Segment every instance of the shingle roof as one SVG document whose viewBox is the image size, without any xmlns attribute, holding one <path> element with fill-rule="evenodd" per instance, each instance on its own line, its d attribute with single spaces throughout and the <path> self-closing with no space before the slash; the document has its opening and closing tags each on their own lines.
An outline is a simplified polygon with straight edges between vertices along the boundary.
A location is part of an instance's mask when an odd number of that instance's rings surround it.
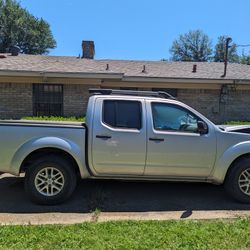
<svg viewBox="0 0 250 250">
<path fill-rule="evenodd" d="M 0 76 L 2 71 L 38 72 L 69 73 L 100 73 L 109 74 L 118 73 L 123 74 L 124 77 L 146 77 L 169 78 L 192 79 L 215 79 L 246 80 L 250 80 L 250 65 L 234 64 L 228 64 L 227 76 L 224 78 L 220 78 L 224 70 L 224 63 L 206 62 L 177 62 L 155 61 L 144 61 L 122 60 L 105 60 L 107 59 L 100 60 L 80 59 L 75 57 L 57 56 L 27 55 L 12 56 L 8 54 L 4 54 L 7 58 L 0 58 Z M 197 64 L 197 72 L 192 74 L 193 65 Z M 142 71 L 145 64 L 145 72 Z M 108 65 L 108 71 L 107 68 L 107 63 Z"/>
</svg>

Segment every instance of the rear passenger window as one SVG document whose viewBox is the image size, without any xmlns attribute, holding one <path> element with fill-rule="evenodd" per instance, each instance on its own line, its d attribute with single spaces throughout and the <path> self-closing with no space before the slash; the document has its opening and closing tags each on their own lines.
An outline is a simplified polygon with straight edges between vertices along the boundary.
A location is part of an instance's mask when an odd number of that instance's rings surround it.
<svg viewBox="0 0 250 250">
<path fill-rule="evenodd" d="M 141 129 L 141 103 L 137 101 L 133 101 L 113 100 L 104 100 L 103 117 L 104 124 L 105 123 L 113 127 L 121 128 L 140 129 Z"/>
</svg>

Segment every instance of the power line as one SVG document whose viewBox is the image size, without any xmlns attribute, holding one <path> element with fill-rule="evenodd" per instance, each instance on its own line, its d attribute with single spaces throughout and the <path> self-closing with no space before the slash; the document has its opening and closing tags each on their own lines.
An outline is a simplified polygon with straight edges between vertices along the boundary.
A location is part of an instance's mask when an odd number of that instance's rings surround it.
<svg viewBox="0 0 250 250">
<path fill-rule="evenodd" d="M 250 44 L 245 44 L 247 45 L 236 45 L 236 47 L 250 47 Z"/>
</svg>

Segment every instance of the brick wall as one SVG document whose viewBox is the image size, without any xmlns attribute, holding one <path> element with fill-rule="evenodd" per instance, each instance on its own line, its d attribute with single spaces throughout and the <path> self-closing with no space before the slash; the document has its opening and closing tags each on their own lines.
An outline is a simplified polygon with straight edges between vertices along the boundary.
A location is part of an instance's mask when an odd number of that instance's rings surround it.
<svg viewBox="0 0 250 250">
<path fill-rule="evenodd" d="M 216 123 L 220 123 L 224 121 L 237 120 L 245 120 L 250 121 L 250 90 L 228 90 L 226 95 L 221 102 L 220 99 L 220 90 L 185 89 L 179 89 L 177 97 L 179 100 L 194 108 L 214 122 Z M 25 116 L 29 116 L 33 115 L 32 98 L 32 84 L 10 83 L 0 83 L 0 119 L 17 119 Z M 66 84 L 64 87 L 64 116 L 82 116 L 85 114 L 89 96 L 88 89 L 94 86 L 75 84 Z"/>
<path fill-rule="evenodd" d="M 219 122 L 221 119 L 220 104 L 219 100 L 220 96 L 220 90 L 213 90 L 191 89 L 180 89 L 178 90 L 177 99 L 181 101 L 192 107 L 198 111 L 209 119 L 215 122 Z"/>
<path fill-rule="evenodd" d="M 25 116 L 33 116 L 32 89 L 32 84 L 10 83 L 0 83 L 0 119 L 19 119 Z M 89 88 L 93 87 L 93 86 L 69 84 L 63 86 L 64 96 L 64 116 L 82 116 L 85 114 L 89 96 L 88 91 Z"/>
<path fill-rule="evenodd" d="M 89 96 L 88 89 L 91 88 L 95 88 L 92 86 L 73 84 L 71 85 L 67 84 L 69 85 L 64 85 L 64 116 L 81 116 L 85 115 Z"/>
<path fill-rule="evenodd" d="M 0 86 L 0 119 L 16 119 L 20 118 L 24 116 L 28 116 L 32 115 L 32 84 L 10 83 L 1 83 Z"/>
<path fill-rule="evenodd" d="M 241 121 L 250 121 L 250 90 L 228 90 L 226 94 L 223 98 L 220 98 L 220 90 L 204 90 L 200 89 L 196 90 L 192 89 L 179 89 L 177 99 L 183 102 L 197 110 L 208 118 L 212 121 L 216 123 L 220 123 L 226 121 L 238 120 Z"/>
<path fill-rule="evenodd" d="M 227 120 L 233 120 L 250 121 L 250 90 L 237 90 L 235 91 L 229 91 L 229 94 L 227 98 L 226 97 L 226 102 L 224 106 L 225 112 L 224 119 Z"/>
</svg>

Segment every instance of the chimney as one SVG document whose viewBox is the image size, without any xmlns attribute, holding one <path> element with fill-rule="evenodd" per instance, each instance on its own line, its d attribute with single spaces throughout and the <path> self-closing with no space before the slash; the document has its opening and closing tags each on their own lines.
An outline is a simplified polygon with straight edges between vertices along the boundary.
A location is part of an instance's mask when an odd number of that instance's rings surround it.
<svg viewBox="0 0 250 250">
<path fill-rule="evenodd" d="M 95 48 L 94 41 L 82 41 L 82 58 L 89 59 L 94 59 L 95 52 Z"/>
</svg>

